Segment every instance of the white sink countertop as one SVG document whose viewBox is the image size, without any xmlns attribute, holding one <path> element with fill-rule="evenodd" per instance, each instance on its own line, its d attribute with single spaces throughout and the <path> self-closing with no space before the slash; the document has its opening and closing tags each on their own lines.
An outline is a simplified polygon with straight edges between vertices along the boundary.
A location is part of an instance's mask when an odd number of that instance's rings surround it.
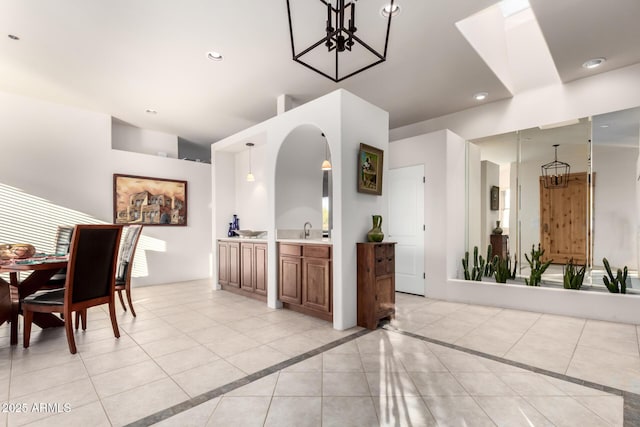
<svg viewBox="0 0 640 427">
<path fill-rule="evenodd" d="M 258 238 L 250 237 L 223 237 L 216 240 L 221 241 L 241 242 L 254 243 L 267 243 L 267 239 L 262 237 Z"/>
<path fill-rule="evenodd" d="M 329 238 L 320 238 L 314 239 L 315 238 L 306 239 L 292 239 L 280 238 L 276 240 L 279 243 L 305 244 L 315 244 L 332 245 L 332 240 Z"/>
</svg>

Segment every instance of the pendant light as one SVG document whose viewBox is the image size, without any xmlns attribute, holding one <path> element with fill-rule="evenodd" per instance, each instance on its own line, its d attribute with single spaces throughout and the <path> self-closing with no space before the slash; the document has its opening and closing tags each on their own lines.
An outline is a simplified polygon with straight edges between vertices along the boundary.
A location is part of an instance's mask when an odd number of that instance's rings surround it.
<svg viewBox="0 0 640 427">
<path fill-rule="evenodd" d="M 255 178 L 253 174 L 252 175 L 251 162 L 251 151 L 252 147 L 256 144 L 249 142 L 245 145 L 249 147 L 249 171 L 246 177 L 246 181 L 249 182 L 254 182 L 255 180 Z"/>
<path fill-rule="evenodd" d="M 324 134 L 323 132 L 321 136 L 325 137 L 325 159 L 322 163 L 321 168 L 324 171 L 329 171 L 332 169 L 332 165 L 328 159 L 328 143 Z"/>
<path fill-rule="evenodd" d="M 570 166 L 567 162 L 558 161 L 557 156 L 557 149 L 560 144 L 554 144 L 555 154 L 554 161 L 548 163 L 541 166 L 543 185 L 544 187 L 549 189 L 567 187 L 568 185 L 570 170 Z"/>
</svg>

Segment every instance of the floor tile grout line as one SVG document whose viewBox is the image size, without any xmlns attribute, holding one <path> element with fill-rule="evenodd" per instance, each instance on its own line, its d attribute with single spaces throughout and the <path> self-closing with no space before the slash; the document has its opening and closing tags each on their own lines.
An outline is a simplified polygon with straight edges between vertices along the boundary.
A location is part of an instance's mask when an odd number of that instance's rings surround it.
<svg viewBox="0 0 640 427">
<path fill-rule="evenodd" d="M 162 410 L 133 422 L 126 425 L 126 427 L 139 427 L 152 425 L 173 416 L 246 385 L 293 365 L 323 353 L 331 349 L 366 335 L 372 332 L 373 330 L 363 329 L 354 333 L 323 345 L 314 349 L 253 373 L 229 383 Z"/>
<path fill-rule="evenodd" d="M 564 372 L 565 376 L 567 374 L 570 368 L 572 362 L 574 358 L 579 345 L 581 339 L 583 335 L 588 322 L 588 320 L 585 320 L 582 326 L 581 331 L 577 339 L 570 358 L 566 368 Z"/>
<path fill-rule="evenodd" d="M 501 363 L 517 367 L 522 369 L 552 377 L 583 386 L 612 394 L 621 395 L 628 393 L 640 397 L 640 395 L 613 387 L 569 376 L 561 373 L 548 370 L 487 353 L 465 347 L 455 344 L 442 341 L 391 327 L 387 325 L 383 328 L 389 331 L 429 342 L 463 352 Z"/>
<path fill-rule="evenodd" d="M 419 335 L 414 333 L 401 330 L 387 324 L 382 327 L 385 330 L 425 341 L 470 354 L 501 363 L 513 366 L 539 374 L 547 376 L 607 393 L 623 397 L 623 412 L 624 426 L 630 427 L 639 425 L 640 419 L 640 394 L 635 393 L 609 386 L 573 377 L 560 373 L 540 368 L 504 358 L 435 339 Z"/>
<path fill-rule="evenodd" d="M 522 340 L 542 317 L 542 314 L 539 314 L 538 318 L 529 326 L 513 344 L 506 350 L 502 356 L 503 357 L 507 355 L 510 351 L 514 349 L 517 344 Z"/>
</svg>

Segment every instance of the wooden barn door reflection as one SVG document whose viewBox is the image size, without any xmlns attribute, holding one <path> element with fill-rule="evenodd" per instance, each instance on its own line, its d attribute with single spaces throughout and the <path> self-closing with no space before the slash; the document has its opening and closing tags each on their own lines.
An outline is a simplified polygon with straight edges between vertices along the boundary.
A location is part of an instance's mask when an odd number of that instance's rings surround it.
<svg viewBox="0 0 640 427">
<path fill-rule="evenodd" d="M 571 259 L 578 264 L 585 264 L 587 259 L 587 245 L 591 240 L 589 235 L 590 213 L 589 209 L 590 201 L 589 181 L 587 172 L 571 173 L 567 187 L 546 189 L 540 176 L 540 238 L 541 246 L 545 251 L 542 262 L 552 259 L 552 264 L 565 264 Z"/>
</svg>

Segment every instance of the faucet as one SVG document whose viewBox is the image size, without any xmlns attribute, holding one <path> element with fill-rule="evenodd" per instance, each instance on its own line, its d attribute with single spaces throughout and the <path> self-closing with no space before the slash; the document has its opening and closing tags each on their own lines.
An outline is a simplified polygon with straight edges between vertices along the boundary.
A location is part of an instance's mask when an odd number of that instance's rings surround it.
<svg viewBox="0 0 640 427">
<path fill-rule="evenodd" d="M 309 222 L 305 222 L 304 227 L 303 225 L 304 231 L 304 237 L 305 239 L 309 238 L 310 234 L 310 231 L 312 227 L 312 224 Z M 307 229 L 307 224 L 309 227 L 309 229 Z"/>
</svg>

